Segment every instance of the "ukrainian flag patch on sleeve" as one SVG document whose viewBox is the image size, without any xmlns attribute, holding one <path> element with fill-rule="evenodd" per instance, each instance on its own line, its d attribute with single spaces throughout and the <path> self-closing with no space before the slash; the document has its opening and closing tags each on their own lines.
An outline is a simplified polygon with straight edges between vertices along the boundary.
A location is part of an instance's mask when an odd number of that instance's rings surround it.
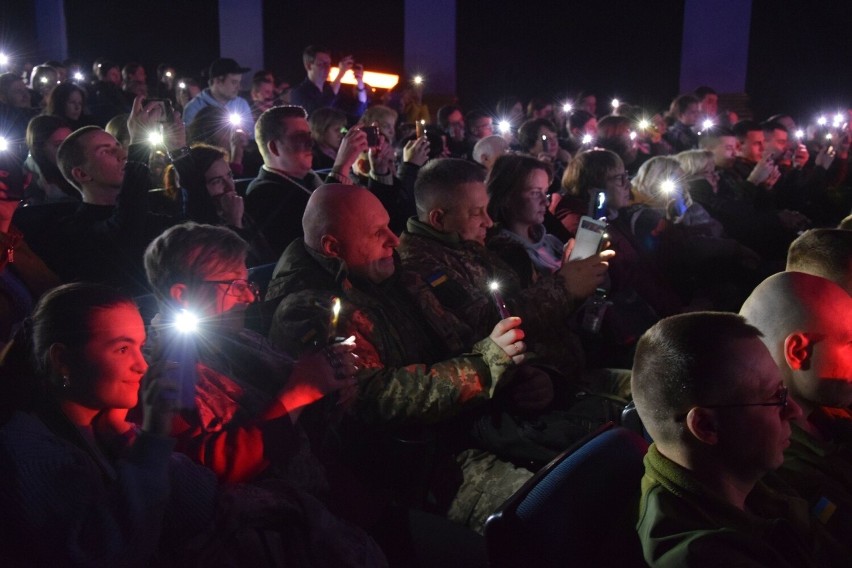
<svg viewBox="0 0 852 568">
<path fill-rule="evenodd" d="M 448 278 L 445 272 L 439 271 L 434 273 L 426 278 L 427 282 L 434 288 L 439 286 L 447 282 Z"/>
<path fill-rule="evenodd" d="M 827 524 L 838 507 L 826 497 L 822 496 L 812 509 L 812 515 L 823 524 Z"/>
</svg>

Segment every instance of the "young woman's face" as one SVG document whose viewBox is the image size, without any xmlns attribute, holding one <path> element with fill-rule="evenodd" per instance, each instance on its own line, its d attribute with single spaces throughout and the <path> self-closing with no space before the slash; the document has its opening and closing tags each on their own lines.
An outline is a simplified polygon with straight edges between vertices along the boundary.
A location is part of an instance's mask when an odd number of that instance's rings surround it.
<svg viewBox="0 0 852 568">
<path fill-rule="evenodd" d="M 215 200 L 228 193 L 235 192 L 235 185 L 232 171 L 229 164 L 223 159 L 219 159 L 212 163 L 205 173 L 205 184 L 209 195 Z"/>
<path fill-rule="evenodd" d="M 547 206 L 547 191 L 549 184 L 547 173 L 540 169 L 535 169 L 529 175 L 521 192 L 515 196 L 511 203 L 512 215 L 515 221 L 528 225 L 539 225 L 543 223 Z"/>
<path fill-rule="evenodd" d="M 79 91 L 75 90 L 70 93 L 63 110 L 66 117 L 71 120 L 75 121 L 79 119 L 82 112 L 83 104 L 83 99 L 82 95 Z"/>
<path fill-rule="evenodd" d="M 326 129 L 321 140 L 321 144 L 334 149 L 334 150 L 338 150 L 344 136 L 344 123 L 334 123 Z"/>
<path fill-rule="evenodd" d="M 90 337 L 82 353 L 82 368 L 70 373 L 72 397 L 85 406 L 94 410 L 132 408 L 137 405 L 140 383 L 148 366 L 141 352 L 146 336 L 144 324 L 137 308 L 131 304 L 121 304 L 107 308 L 99 308 L 92 313 L 89 324 Z"/>
</svg>

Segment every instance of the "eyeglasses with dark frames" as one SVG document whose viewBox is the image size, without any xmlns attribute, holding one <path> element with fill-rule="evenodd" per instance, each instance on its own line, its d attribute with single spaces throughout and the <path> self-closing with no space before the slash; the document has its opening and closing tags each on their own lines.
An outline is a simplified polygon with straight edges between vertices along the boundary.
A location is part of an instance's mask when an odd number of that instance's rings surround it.
<svg viewBox="0 0 852 568">
<path fill-rule="evenodd" d="M 261 291 L 257 284 L 254 283 L 245 279 L 235 279 L 233 280 L 218 280 L 214 281 L 210 280 L 202 280 L 203 283 L 221 285 L 227 285 L 228 287 L 225 293 L 228 295 L 235 297 L 244 297 L 247 291 L 253 295 L 253 302 L 257 302 L 261 300 Z"/>
</svg>

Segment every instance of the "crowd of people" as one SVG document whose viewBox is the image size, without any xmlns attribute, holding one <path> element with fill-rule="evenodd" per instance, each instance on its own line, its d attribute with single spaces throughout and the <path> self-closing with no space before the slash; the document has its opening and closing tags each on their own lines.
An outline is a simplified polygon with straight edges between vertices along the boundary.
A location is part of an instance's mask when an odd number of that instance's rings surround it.
<svg viewBox="0 0 852 568">
<path fill-rule="evenodd" d="M 253 74 L 250 91 L 240 92 L 247 69 L 229 57 L 212 61 L 202 84 L 168 64 L 158 65 L 153 86 L 142 64 L 95 60 L 92 83 L 72 60 L 0 74 L 0 416 L 0 558 L 11 565 L 485 566 L 485 520 L 551 460 L 634 404 L 651 443 L 635 518 L 648 565 L 847 566 L 852 558 L 852 312 L 852 178 L 849 174 L 852 110 L 827 115 L 799 128 L 790 114 L 740 121 L 708 86 L 677 96 L 663 113 L 616 101 L 602 115 L 590 90 L 562 99 L 504 97 L 489 109 L 444 105 L 433 115 L 425 103 L 422 80 L 383 93 L 364 82 L 364 67 L 346 54 L 331 77 L 332 51 L 311 45 L 302 54 L 306 78 L 292 88 L 263 69 Z"/>
</svg>

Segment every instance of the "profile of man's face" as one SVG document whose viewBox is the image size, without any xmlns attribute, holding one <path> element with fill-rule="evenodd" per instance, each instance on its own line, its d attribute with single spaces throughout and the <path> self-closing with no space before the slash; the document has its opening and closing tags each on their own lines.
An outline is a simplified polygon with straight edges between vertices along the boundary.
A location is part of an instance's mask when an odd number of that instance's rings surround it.
<svg viewBox="0 0 852 568">
<path fill-rule="evenodd" d="M 809 341 L 806 350 L 808 357 L 800 372 L 794 373 L 792 386 L 798 396 L 823 406 L 845 408 L 852 405 L 852 298 L 844 293 L 842 299 L 839 289 L 837 294 L 832 294 L 830 305 L 822 306 L 826 310 L 816 317 L 805 334 Z M 825 301 L 830 302 L 827 296 Z"/>
</svg>

